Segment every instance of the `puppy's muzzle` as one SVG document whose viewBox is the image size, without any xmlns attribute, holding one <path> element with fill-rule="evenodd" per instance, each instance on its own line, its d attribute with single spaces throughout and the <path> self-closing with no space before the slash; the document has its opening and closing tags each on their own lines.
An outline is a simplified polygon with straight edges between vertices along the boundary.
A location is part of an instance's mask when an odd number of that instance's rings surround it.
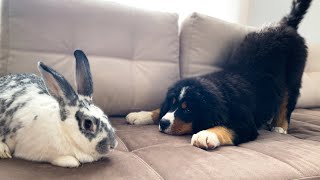
<svg viewBox="0 0 320 180">
<path fill-rule="evenodd" d="M 166 130 L 170 125 L 170 121 L 167 119 L 161 119 L 159 123 L 160 131 L 162 131 L 162 132 Z"/>
</svg>

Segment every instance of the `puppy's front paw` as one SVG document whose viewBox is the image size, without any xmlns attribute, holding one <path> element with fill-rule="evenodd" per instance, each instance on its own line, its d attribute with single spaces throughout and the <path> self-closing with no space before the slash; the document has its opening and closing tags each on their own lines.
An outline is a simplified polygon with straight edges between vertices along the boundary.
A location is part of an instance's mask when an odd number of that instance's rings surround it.
<svg viewBox="0 0 320 180">
<path fill-rule="evenodd" d="M 5 143 L 1 142 L 0 143 L 0 158 L 12 158 L 11 153 L 9 148 Z"/>
<path fill-rule="evenodd" d="M 62 167 L 70 168 L 74 168 L 79 166 L 80 164 L 80 163 L 75 157 L 71 156 L 61 156 L 57 158 L 52 161 L 51 164 Z"/>
<path fill-rule="evenodd" d="M 127 122 L 130 124 L 139 125 L 143 125 L 154 124 L 153 120 L 152 119 L 152 112 L 142 111 L 141 112 L 137 112 L 129 113 L 126 117 Z"/>
<path fill-rule="evenodd" d="M 213 132 L 207 131 L 208 130 L 204 130 L 199 132 L 198 133 L 193 135 L 191 141 L 191 145 L 204 149 L 209 150 L 209 149 L 213 149 L 219 146 L 220 144 L 220 142 L 217 135 Z"/>
<path fill-rule="evenodd" d="M 287 130 L 283 129 L 285 128 L 279 127 L 273 127 L 272 130 L 274 132 L 276 132 L 280 134 L 287 134 Z"/>
</svg>

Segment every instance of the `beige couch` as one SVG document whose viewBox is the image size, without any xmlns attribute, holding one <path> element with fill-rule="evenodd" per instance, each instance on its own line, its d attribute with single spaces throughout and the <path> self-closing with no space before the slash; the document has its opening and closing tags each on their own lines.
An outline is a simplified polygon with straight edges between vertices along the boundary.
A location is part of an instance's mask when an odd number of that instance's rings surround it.
<svg viewBox="0 0 320 180">
<path fill-rule="evenodd" d="M 117 130 L 118 147 L 108 158 L 91 164 L 85 164 L 76 169 L 65 169 L 42 163 L 35 163 L 17 159 L 0 160 L 0 179 L 145 179 L 293 179 L 320 178 L 320 110 L 315 107 L 320 106 L 319 89 L 313 84 L 318 84 L 320 68 L 315 63 L 320 56 L 311 46 L 309 60 L 304 79 L 302 93 L 297 110 L 294 112 L 288 136 L 261 130 L 258 140 L 236 147 L 232 146 L 221 147 L 212 151 L 205 151 L 190 145 L 190 136 L 171 136 L 160 133 L 156 125 L 142 126 L 131 126 L 125 123 L 124 115 L 129 112 L 143 109 L 149 110 L 159 106 L 168 86 L 178 79 L 219 70 L 219 65 L 226 61 L 231 51 L 252 28 L 228 23 L 209 17 L 195 13 L 185 20 L 179 31 L 177 14 L 145 11 L 100 0 L 92 0 L 70 1 L 66 0 L 54 1 L 30 0 L 26 1 L 16 0 L 2 0 L 0 72 L 1 76 L 9 73 L 28 72 L 37 73 L 36 62 L 42 60 L 66 76 L 71 82 L 74 75 L 72 51 L 79 48 L 86 52 L 90 60 L 94 82 L 94 100 L 110 117 Z"/>
</svg>

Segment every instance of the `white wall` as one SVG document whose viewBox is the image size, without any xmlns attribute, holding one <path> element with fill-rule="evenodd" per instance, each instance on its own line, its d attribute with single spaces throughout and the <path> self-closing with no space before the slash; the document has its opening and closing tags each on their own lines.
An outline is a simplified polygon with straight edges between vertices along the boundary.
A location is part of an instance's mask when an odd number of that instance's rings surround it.
<svg viewBox="0 0 320 180">
<path fill-rule="evenodd" d="M 249 4 L 248 13 L 247 24 L 253 26 L 259 26 L 266 23 L 275 22 L 281 19 L 285 14 L 289 12 L 292 0 L 250 0 Z M 299 28 L 299 32 L 306 38 L 308 43 L 320 45 L 320 0 L 313 0 L 311 7 L 306 15 Z"/>
<path fill-rule="evenodd" d="M 180 22 L 189 15 L 193 12 L 197 12 L 222 19 L 226 21 L 240 23 L 245 23 L 247 19 L 247 14 L 248 4 L 249 0 L 188 0 L 184 1 L 178 0 L 112 0 L 112 1 L 123 4 L 139 8 L 150 10 L 162 11 L 169 12 L 174 12 L 179 14 L 179 20 Z"/>
</svg>

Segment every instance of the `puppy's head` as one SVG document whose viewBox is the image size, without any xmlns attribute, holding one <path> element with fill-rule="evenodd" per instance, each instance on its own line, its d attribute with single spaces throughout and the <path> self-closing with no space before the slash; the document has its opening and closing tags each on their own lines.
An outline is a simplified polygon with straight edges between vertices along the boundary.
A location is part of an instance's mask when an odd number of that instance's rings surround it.
<svg viewBox="0 0 320 180">
<path fill-rule="evenodd" d="M 214 123 L 215 116 L 214 114 L 215 110 L 214 109 L 216 104 L 215 99 L 216 99 L 208 89 L 201 84 L 178 83 L 169 89 L 165 100 L 162 105 L 160 112 L 159 130 L 167 134 L 178 135 L 188 134 L 195 133 L 201 130 L 212 127 Z"/>
</svg>

